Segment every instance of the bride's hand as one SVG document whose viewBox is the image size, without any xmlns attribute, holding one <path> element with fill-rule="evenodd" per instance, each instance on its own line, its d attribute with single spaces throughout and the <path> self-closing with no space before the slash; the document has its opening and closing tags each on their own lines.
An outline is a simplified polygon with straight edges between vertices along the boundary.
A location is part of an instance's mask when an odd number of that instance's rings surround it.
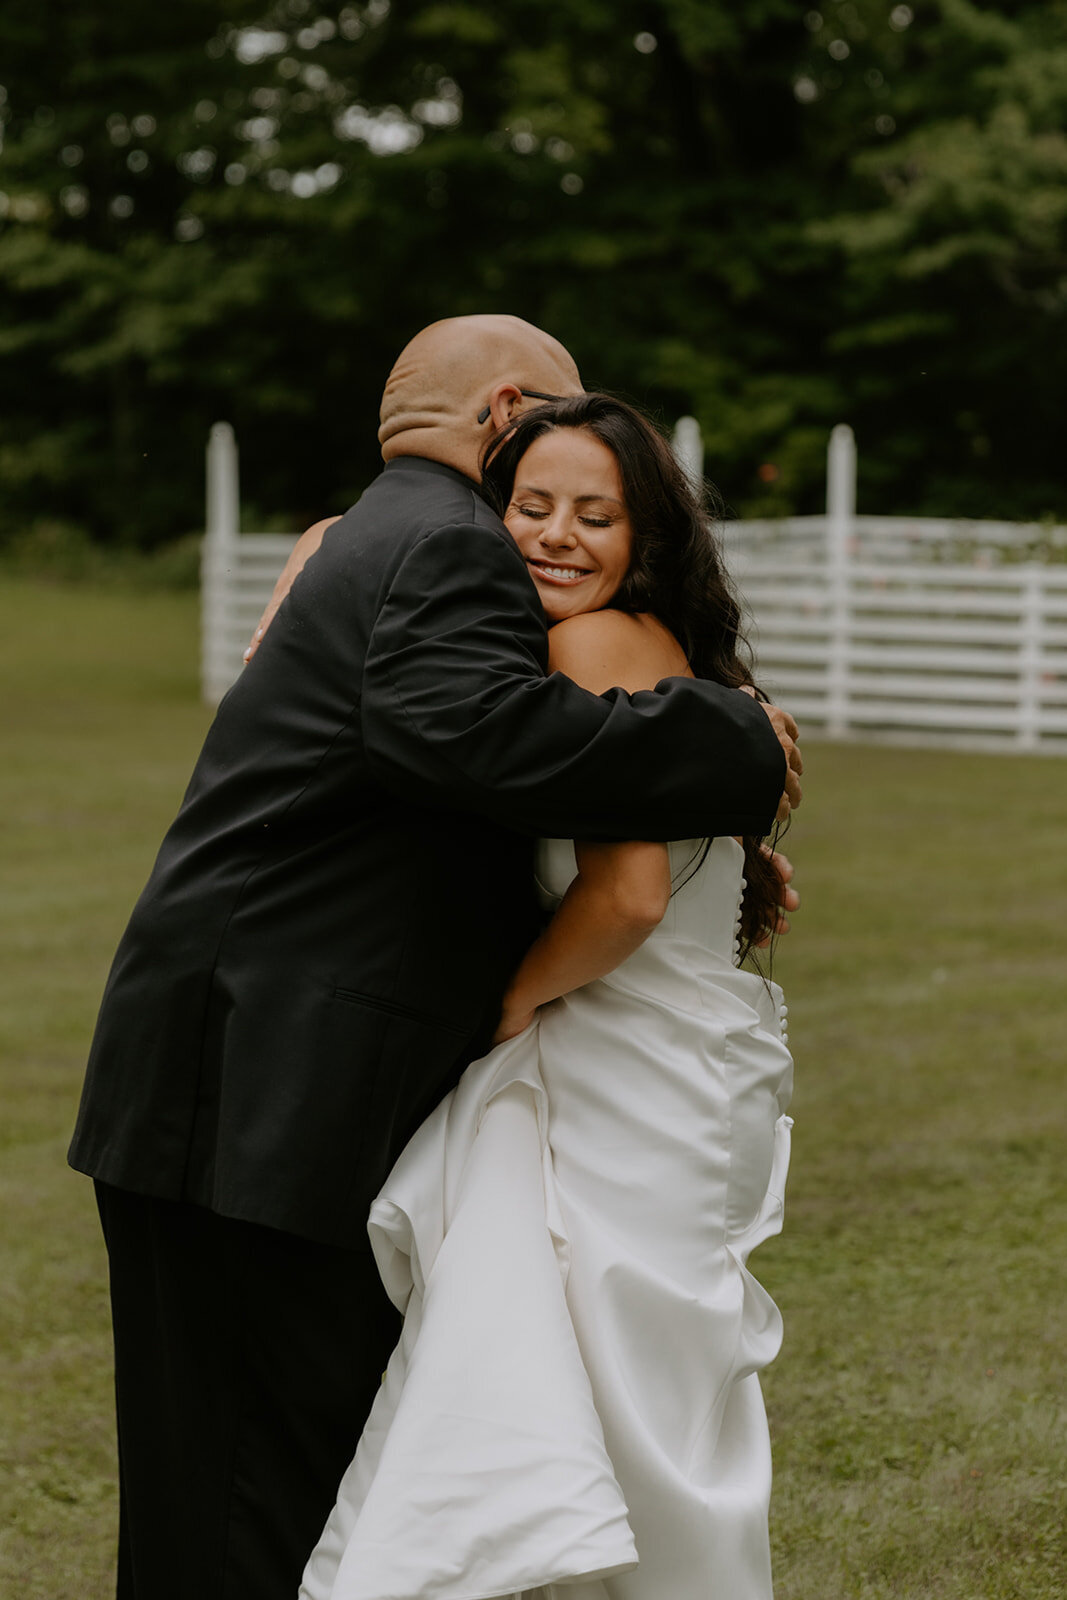
<svg viewBox="0 0 1067 1600">
<path fill-rule="evenodd" d="M 247 664 L 256 652 L 279 607 L 288 594 L 294 580 L 299 575 L 310 556 L 318 550 L 324 533 L 339 517 L 331 517 L 318 522 L 301 535 L 276 583 L 271 597 L 255 628 L 252 639 L 244 653 L 243 660 Z"/>
<path fill-rule="evenodd" d="M 533 1021 L 536 1015 L 536 1009 L 522 1012 L 510 1009 L 505 1001 L 500 1020 L 492 1038 L 492 1045 L 498 1045 L 516 1036 L 527 1028 Z"/>
</svg>

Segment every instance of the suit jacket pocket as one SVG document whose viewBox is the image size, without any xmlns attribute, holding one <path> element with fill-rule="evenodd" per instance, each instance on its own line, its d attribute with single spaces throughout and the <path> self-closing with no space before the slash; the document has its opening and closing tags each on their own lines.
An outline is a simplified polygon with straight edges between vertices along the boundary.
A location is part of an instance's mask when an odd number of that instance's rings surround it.
<svg viewBox="0 0 1067 1600">
<path fill-rule="evenodd" d="M 374 996 L 350 988 L 338 986 L 333 989 L 333 998 L 389 1015 L 407 1019 L 434 1029 L 449 1032 L 465 1038 L 471 1031 L 472 1024 L 441 1017 L 384 997 Z"/>
</svg>

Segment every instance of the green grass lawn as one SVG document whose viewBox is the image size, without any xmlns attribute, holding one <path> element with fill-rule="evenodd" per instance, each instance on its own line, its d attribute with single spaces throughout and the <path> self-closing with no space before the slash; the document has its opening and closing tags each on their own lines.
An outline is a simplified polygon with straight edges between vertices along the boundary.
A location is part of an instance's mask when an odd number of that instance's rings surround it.
<svg viewBox="0 0 1067 1600">
<path fill-rule="evenodd" d="M 1067 1590 L 1063 1393 L 1065 1214 L 1065 914 L 1067 883 L 1063 762 L 809 743 L 805 800 L 789 839 L 805 904 L 774 962 L 787 991 L 797 1071 L 795 1146 L 785 1230 L 754 1262 L 786 1316 L 786 1344 L 765 1385 L 775 1444 L 774 1538 L 777 1599 L 1058 1600 Z M 209 717 L 197 701 L 195 596 L 53 588 L 6 581 L 0 591 L 0 905 L 0 1059 L 3 1255 L 0 1265 L 0 1593 L 24 1600 L 102 1600 L 112 1593 L 115 1493 L 104 1261 L 89 1184 L 63 1163 L 88 1040 L 110 957 L 184 784 Z"/>
</svg>

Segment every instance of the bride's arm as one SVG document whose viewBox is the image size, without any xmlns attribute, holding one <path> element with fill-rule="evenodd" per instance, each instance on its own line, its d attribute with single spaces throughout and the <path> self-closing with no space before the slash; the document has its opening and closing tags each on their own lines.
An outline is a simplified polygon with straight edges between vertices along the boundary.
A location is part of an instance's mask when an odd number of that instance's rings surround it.
<svg viewBox="0 0 1067 1600">
<path fill-rule="evenodd" d="M 541 1005 L 608 973 L 628 958 L 662 919 L 671 893 L 666 845 L 640 842 L 611 844 L 575 843 L 578 872 L 547 927 L 531 947 L 508 986 L 494 1043 L 510 1037 L 526 1028 Z"/>
<path fill-rule="evenodd" d="M 575 850 L 578 871 L 549 924 L 527 953 L 507 989 L 495 1042 L 512 1037 L 528 1025 L 538 1007 L 611 971 L 633 954 L 666 913 L 671 887 L 667 845 L 656 842 L 595 843 L 577 840 Z M 652 687 L 664 677 L 687 672 L 683 655 L 671 636 L 655 622 L 610 611 L 582 615 L 557 624 L 549 634 L 550 670 L 560 671 L 597 694 L 619 685 L 631 693 Z"/>
<path fill-rule="evenodd" d="M 310 557 L 319 549 L 325 531 L 341 518 L 337 515 L 322 520 L 311 526 L 300 536 L 275 584 L 271 597 L 257 624 L 250 642 L 243 655 L 243 660 L 247 664 L 256 652 L 274 616 Z"/>
</svg>

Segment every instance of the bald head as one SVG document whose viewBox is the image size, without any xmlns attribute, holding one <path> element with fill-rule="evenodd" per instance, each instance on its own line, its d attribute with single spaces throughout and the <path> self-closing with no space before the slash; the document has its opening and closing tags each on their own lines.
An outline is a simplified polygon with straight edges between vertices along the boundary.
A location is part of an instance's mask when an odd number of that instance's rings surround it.
<svg viewBox="0 0 1067 1600">
<path fill-rule="evenodd" d="M 574 361 L 559 341 L 523 320 L 509 315 L 484 314 L 444 319 L 425 328 L 403 349 L 387 381 L 381 405 L 379 439 L 385 461 L 404 455 L 420 456 L 452 466 L 476 479 L 480 474 L 480 450 L 493 431 L 493 420 L 477 421 L 500 384 L 560 397 L 582 393 L 581 380 Z"/>
</svg>

